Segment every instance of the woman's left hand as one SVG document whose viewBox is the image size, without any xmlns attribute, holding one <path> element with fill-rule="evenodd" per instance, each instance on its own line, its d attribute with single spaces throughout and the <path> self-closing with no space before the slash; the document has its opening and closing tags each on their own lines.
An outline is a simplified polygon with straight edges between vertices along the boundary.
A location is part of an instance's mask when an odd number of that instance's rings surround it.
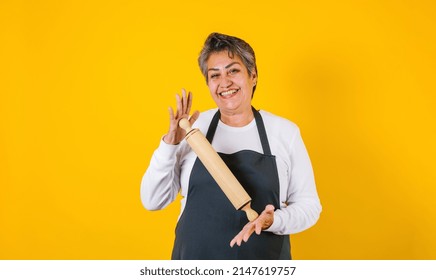
<svg viewBox="0 0 436 280">
<path fill-rule="evenodd" d="M 241 245 L 242 241 L 247 242 L 249 238 L 255 231 L 257 235 L 260 235 L 261 231 L 266 229 L 270 227 L 274 220 L 274 205 L 267 205 L 262 213 L 258 217 L 258 218 L 251 222 L 247 223 L 241 231 L 231 240 L 230 245 L 232 248 L 236 243 L 239 247 Z"/>
</svg>

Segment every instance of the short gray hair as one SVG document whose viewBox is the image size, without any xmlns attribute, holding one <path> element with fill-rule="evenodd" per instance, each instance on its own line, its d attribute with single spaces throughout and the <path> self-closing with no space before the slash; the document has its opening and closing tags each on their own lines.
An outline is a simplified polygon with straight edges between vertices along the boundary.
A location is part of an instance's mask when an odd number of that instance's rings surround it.
<svg viewBox="0 0 436 280">
<path fill-rule="evenodd" d="M 217 33 L 211 33 L 207 38 L 202 49 L 198 58 L 198 63 L 200 67 L 202 73 L 206 79 L 206 82 L 208 82 L 208 75 L 207 62 L 211 54 L 223 51 L 228 51 L 229 57 L 233 58 L 235 54 L 240 57 L 250 76 L 254 71 L 258 77 L 258 75 L 255 54 L 252 48 L 248 43 L 241 39 L 233 36 Z M 253 88 L 253 95 L 256 88 L 256 84 Z"/>
</svg>

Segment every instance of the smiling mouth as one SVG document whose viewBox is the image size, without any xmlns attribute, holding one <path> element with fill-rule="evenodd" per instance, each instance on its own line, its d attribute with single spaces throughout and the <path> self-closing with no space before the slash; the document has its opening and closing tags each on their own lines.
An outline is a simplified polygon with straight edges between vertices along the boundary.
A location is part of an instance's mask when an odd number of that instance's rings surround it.
<svg viewBox="0 0 436 280">
<path fill-rule="evenodd" d="M 219 95 L 223 97 L 231 96 L 232 95 L 238 92 L 240 90 L 238 89 L 232 89 L 234 90 L 230 90 L 223 92 L 222 91 Z"/>
</svg>

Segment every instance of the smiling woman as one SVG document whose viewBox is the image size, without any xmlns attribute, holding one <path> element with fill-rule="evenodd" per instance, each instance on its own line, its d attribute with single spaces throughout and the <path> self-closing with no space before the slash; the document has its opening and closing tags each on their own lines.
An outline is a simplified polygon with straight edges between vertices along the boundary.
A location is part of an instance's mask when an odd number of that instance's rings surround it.
<svg viewBox="0 0 436 280">
<path fill-rule="evenodd" d="M 254 118 L 251 108 L 251 102 L 253 90 L 257 80 L 257 75 L 254 70 L 250 73 L 238 56 L 230 56 L 226 50 L 220 52 L 211 54 L 207 62 L 208 70 L 207 76 L 209 89 L 212 97 L 219 108 L 221 113 L 221 120 L 230 126 L 239 127 L 247 125 Z"/>
<path fill-rule="evenodd" d="M 318 220 L 321 210 L 321 206 L 317 193 L 311 163 L 297 126 L 290 121 L 267 112 L 254 110 L 251 103 L 258 79 L 254 50 L 244 41 L 235 37 L 212 32 L 207 39 L 198 60 L 202 72 L 206 80 L 210 93 L 218 108 L 204 112 L 200 115 L 196 110 L 189 119 L 190 124 L 204 133 L 209 141 L 252 199 L 251 204 L 253 209 L 260 214 L 258 218 L 250 222 L 242 211 L 236 211 L 230 202 L 186 142 L 182 142 L 185 132 L 177 125 L 181 119 L 189 117 L 192 104 L 192 94 L 182 90 L 182 96 L 177 95 L 177 109 L 176 113 L 170 108 L 170 127 L 154 154 L 142 181 L 141 190 L 141 198 L 145 207 L 150 210 L 162 209 L 174 201 L 179 191 L 183 197 L 180 217 L 178 222 L 172 257 L 174 259 L 291 259 L 289 234 L 300 232 L 314 225 Z"/>
</svg>

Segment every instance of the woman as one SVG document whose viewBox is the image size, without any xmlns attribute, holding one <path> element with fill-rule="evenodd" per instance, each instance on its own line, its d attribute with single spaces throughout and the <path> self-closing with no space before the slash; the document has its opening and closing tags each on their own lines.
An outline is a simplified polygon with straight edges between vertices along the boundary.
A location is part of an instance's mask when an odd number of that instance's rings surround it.
<svg viewBox="0 0 436 280">
<path fill-rule="evenodd" d="M 254 222 L 248 222 L 245 213 L 235 209 L 183 138 L 185 134 L 178 126 L 178 120 L 189 117 L 192 101 L 192 94 L 182 91 L 182 96 L 177 96 L 177 112 L 169 107 L 170 125 L 168 133 L 163 137 L 158 148 L 155 152 L 141 183 L 141 198 L 145 207 L 150 210 L 162 209 L 175 199 L 180 190 L 183 199 L 181 201 L 181 214 L 178 221 L 172 259 L 291 259 L 289 234 L 300 232 L 314 225 L 319 218 L 321 207 L 315 185 L 311 164 L 297 126 L 291 122 L 267 112 L 254 110 L 251 103 L 258 79 L 254 50 L 244 41 L 235 37 L 212 32 L 207 39 L 198 59 L 199 65 L 208 85 L 210 93 L 218 108 L 204 112 L 200 115 L 196 110 L 189 119 L 193 126 L 200 129 L 252 198 L 252 208 L 261 214 Z"/>
</svg>

